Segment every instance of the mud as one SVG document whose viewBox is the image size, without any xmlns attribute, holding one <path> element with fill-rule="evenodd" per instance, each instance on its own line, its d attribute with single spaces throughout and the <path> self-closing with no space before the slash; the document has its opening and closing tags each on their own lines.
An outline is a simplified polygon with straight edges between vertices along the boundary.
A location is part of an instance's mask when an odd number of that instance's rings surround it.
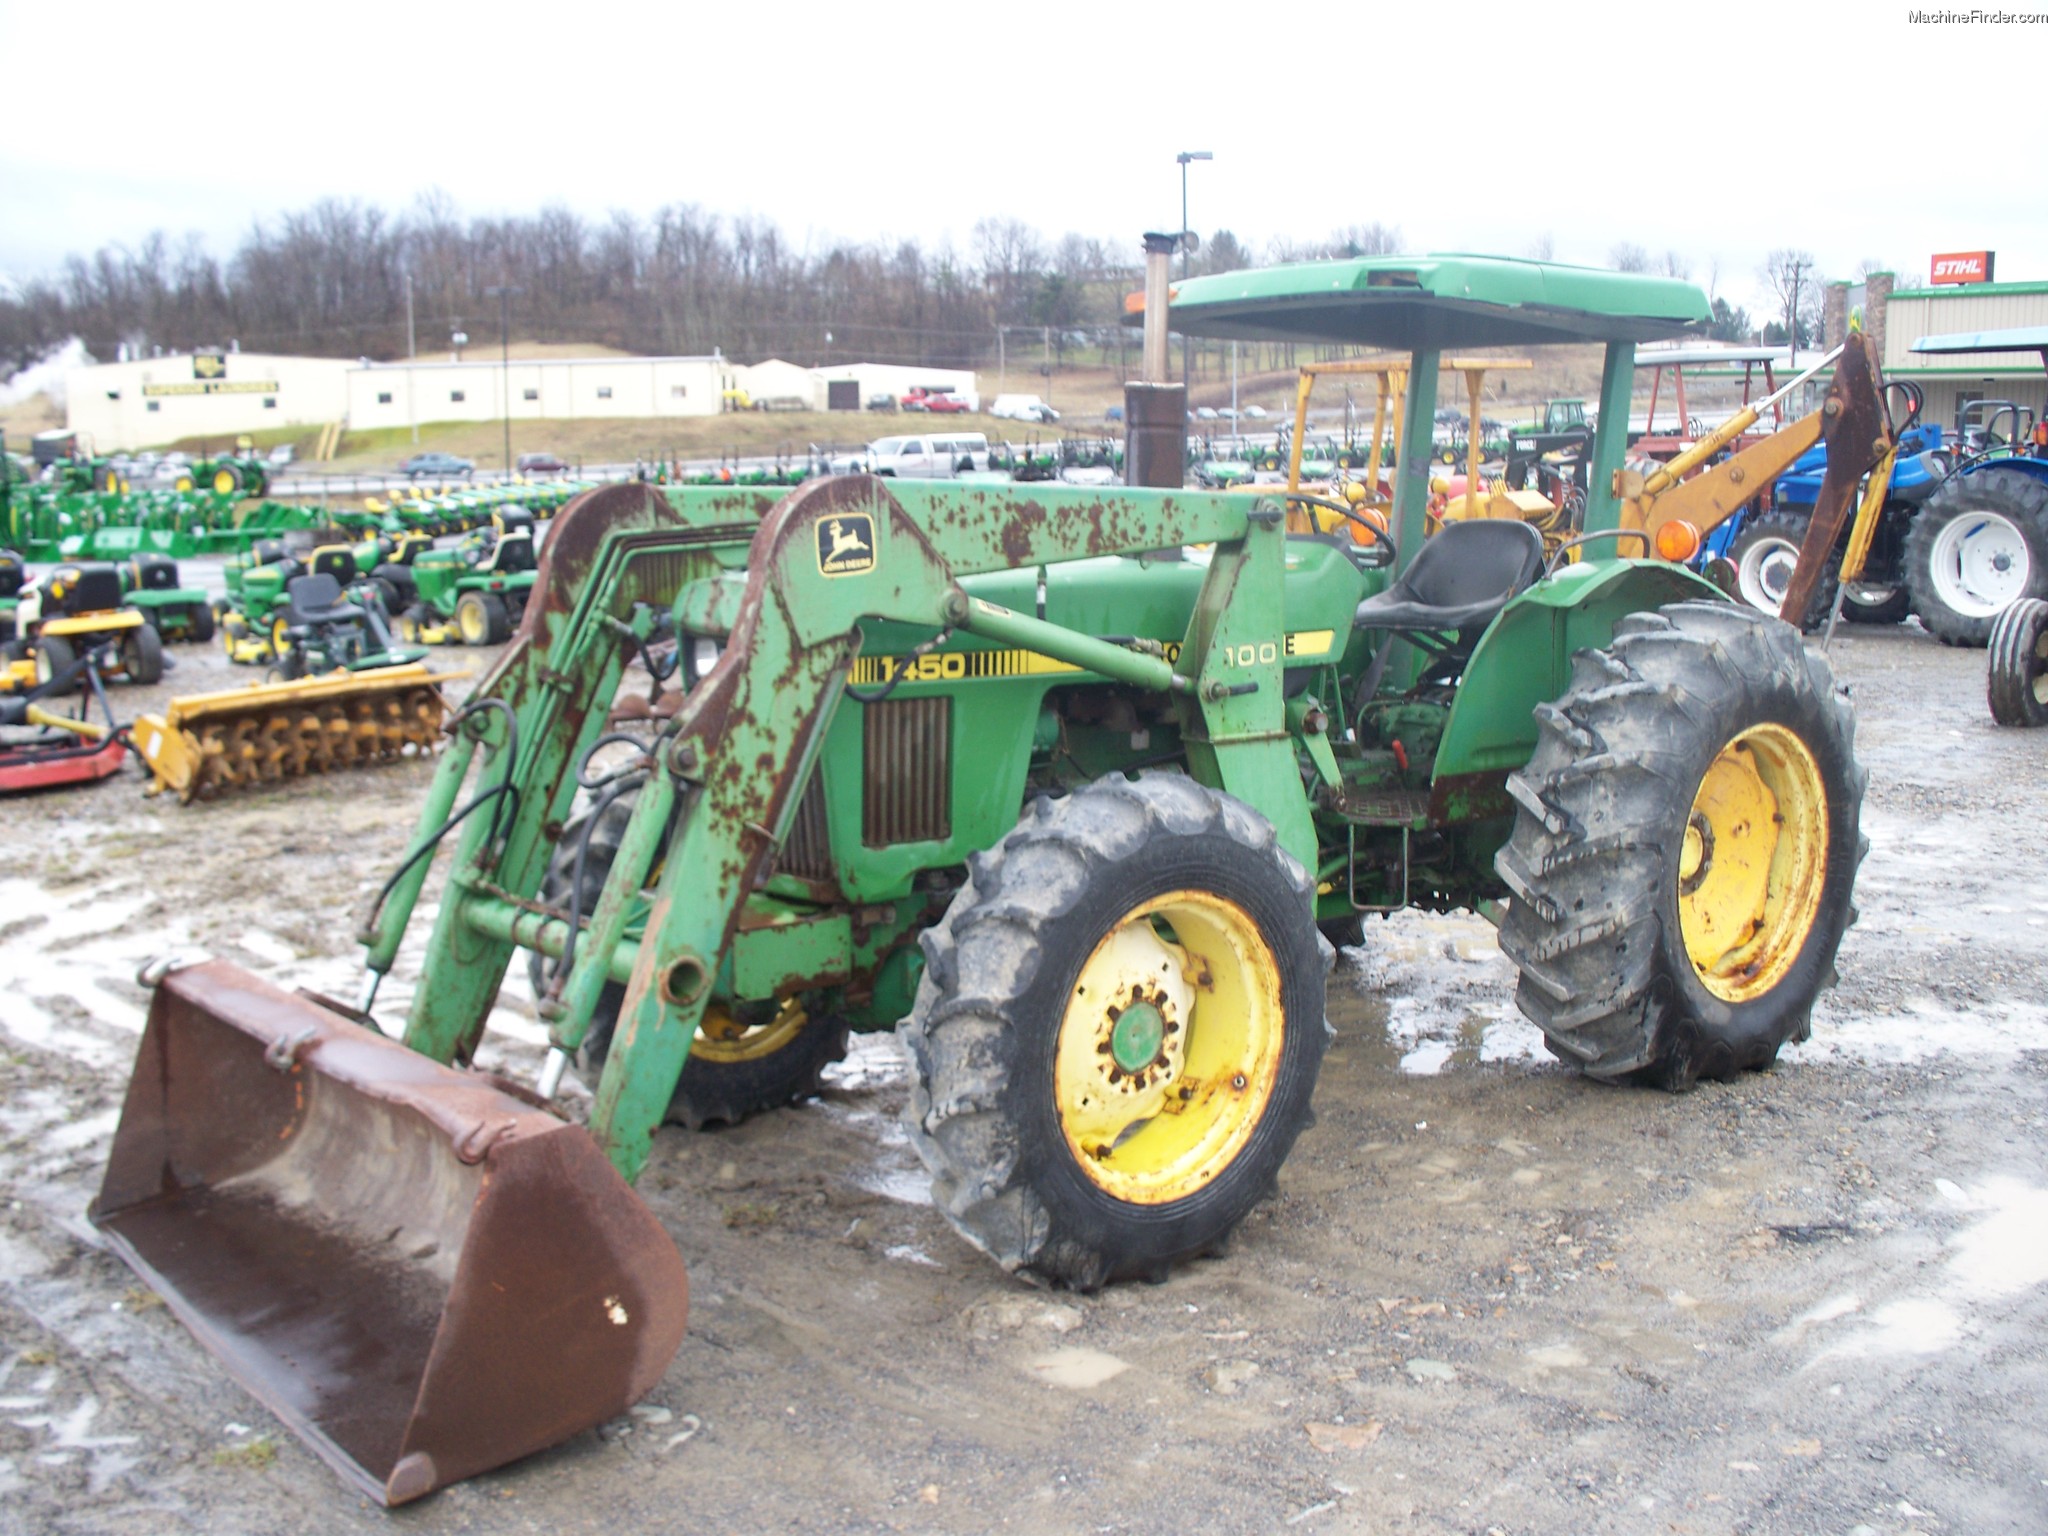
<svg viewBox="0 0 2048 1536">
<path fill-rule="evenodd" d="M 11 855 L 0 886 L 0 1532 L 1063 1531 L 2026 1533 L 2048 1528 L 2040 1422 L 2048 1375 L 2048 827 L 2040 762 L 2048 737 L 1993 728 L 1983 702 L 1983 653 L 1946 650 L 1906 628 L 1839 636 L 1833 654 L 1859 700 L 1870 847 L 1838 986 L 1777 1070 L 1677 1096 L 1593 1087 L 1553 1064 L 1512 1006 L 1513 974 L 1476 918 L 1411 916 L 1375 925 L 1332 975 L 1333 1046 L 1316 1099 L 1320 1118 L 1228 1253 L 1150 1285 L 1082 1297 L 1024 1289 L 985 1264 L 924 1203 L 925 1180 L 896 1121 L 906 1091 L 891 1039 L 862 1040 L 819 1100 L 719 1133 L 663 1132 L 641 1186 L 692 1267 L 693 1329 L 659 1389 L 628 1418 L 393 1517 L 354 1497 L 221 1372 L 85 1225 L 146 1000 L 130 973 L 144 956 L 194 944 L 296 985 L 353 993 L 352 914 L 399 854 L 429 770 L 424 763 L 330 778 L 194 809 L 140 798 L 137 776 L 0 807 Z M 530 1073 L 543 1039 L 515 982 L 494 1020 L 495 1061 Z M 163 693 L 219 682 L 218 658 L 184 646 Z M 411 954 L 378 1006 L 402 1010 Z"/>
</svg>

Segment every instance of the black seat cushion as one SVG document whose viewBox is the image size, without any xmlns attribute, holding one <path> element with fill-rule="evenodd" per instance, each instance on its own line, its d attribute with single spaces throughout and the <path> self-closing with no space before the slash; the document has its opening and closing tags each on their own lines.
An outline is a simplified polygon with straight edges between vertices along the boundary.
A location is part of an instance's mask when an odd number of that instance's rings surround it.
<svg viewBox="0 0 2048 1536">
<path fill-rule="evenodd" d="M 1530 524 L 1501 518 L 1451 522 L 1427 542 L 1405 572 L 1388 589 L 1358 605 L 1354 621 L 1357 628 L 1421 631 L 1458 630 L 1490 621 L 1511 598 L 1534 581 L 1545 563 L 1542 535 Z"/>
<path fill-rule="evenodd" d="M 531 532 L 506 533 L 497 543 L 491 568 L 498 574 L 515 574 L 535 570 L 537 565 Z"/>
<path fill-rule="evenodd" d="M 359 606 L 343 602 L 340 584 L 331 574 L 318 573 L 292 578 L 287 585 L 288 621 L 294 628 L 360 621 L 364 612 Z"/>
</svg>

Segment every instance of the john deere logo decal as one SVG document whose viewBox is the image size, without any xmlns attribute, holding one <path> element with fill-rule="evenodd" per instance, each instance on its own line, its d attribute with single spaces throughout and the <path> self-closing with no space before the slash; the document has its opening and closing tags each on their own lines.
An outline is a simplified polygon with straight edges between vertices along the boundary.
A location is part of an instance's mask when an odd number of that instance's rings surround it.
<svg viewBox="0 0 2048 1536">
<path fill-rule="evenodd" d="M 823 576 L 834 577 L 861 573 L 872 569 L 876 563 L 874 523 L 872 516 L 864 513 L 842 513 L 824 519 L 817 527 L 818 566 Z"/>
<path fill-rule="evenodd" d="M 206 381 L 222 378 L 226 371 L 224 354 L 193 354 L 193 374 L 195 379 Z"/>
</svg>

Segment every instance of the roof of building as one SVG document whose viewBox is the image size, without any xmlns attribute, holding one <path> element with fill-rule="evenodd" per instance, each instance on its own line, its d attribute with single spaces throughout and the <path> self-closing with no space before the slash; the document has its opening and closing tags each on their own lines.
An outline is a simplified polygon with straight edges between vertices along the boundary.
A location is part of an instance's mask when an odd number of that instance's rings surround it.
<svg viewBox="0 0 2048 1536">
<path fill-rule="evenodd" d="M 1175 285 L 1170 300 L 1172 328 L 1192 335 L 1228 339 L 1346 343 L 1400 349 L 1535 345 L 1577 341 L 1646 341 L 1679 337 L 1710 316 L 1707 299 L 1696 285 L 1680 280 L 1492 256 L 1446 253 L 1404 257 L 1385 256 L 1287 265 L 1190 279 Z"/>
<path fill-rule="evenodd" d="M 2048 326 L 2029 326 L 1990 331 L 1949 333 L 1920 337 L 1911 344 L 1909 350 L 1916 353 L 1939 354 L 1957 354 L 2035 350 L 2048 350 Z"/>
</svg>

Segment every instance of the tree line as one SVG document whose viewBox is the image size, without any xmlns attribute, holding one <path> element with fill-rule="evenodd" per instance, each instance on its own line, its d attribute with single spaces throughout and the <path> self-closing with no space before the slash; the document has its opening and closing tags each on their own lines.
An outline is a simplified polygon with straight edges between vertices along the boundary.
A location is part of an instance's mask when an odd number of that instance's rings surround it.
<svg viewBox="0 0 2048 1536">
<path fill-rule="evenodd" d="M 407 355 L 409 306 L 419 351 L 444 352 L 457 332 L 481 349 L 498 339 L 501 305 L 512 335 L 526 341 L 594 343 L 652 356 L 725 353 L 748 363 L 776 356 L 804 365 L 864 360 L 969 368 L 992 363 L 1007 343 L 1019 357 L 1047 348 L 1061 361 L 1074 346 L 1134 359 L 1138 339 L 1119 323 L 1124 295 L 1143 284 L 1138 250 L 1070 233 L 1054 239 L 1011 217 L 979 220 L 964 248 L 918 241 L 794 243 L 772 222 L 673 203 L 644 218 L 620 211 L 595 220 L 556 205 L 529 216 L 460 216 L 451 198 L 436 191 L 400 215 L 357 201 L 326 199 L 253 227 L 224 259 L 195 235 L 176 241 L 163 234 L 65 259 L 58 271 L 0 294 L 0 368 L 12 373 L 76 335 L 97 359 L 212 348 L 387 360 Z M 1201 241 L 1187 259 L 1191 273 L 1225 272 L 1267 261 L 1392 253 L 1404 247 L 1399 228 L 1369 222 L 1310 241 L 1271 240 L 1260 253 L 1226 228 Z M 1748 316 L 1717 304 L 1716 335 L 1748 330 Z M 1291 347 L 1246 359 L 1246 368 L 1293 366 Z M 1635 247 L 1618 247 L 1610 264 L 1639 270 L 1650 264 Z"/>
</svg>

